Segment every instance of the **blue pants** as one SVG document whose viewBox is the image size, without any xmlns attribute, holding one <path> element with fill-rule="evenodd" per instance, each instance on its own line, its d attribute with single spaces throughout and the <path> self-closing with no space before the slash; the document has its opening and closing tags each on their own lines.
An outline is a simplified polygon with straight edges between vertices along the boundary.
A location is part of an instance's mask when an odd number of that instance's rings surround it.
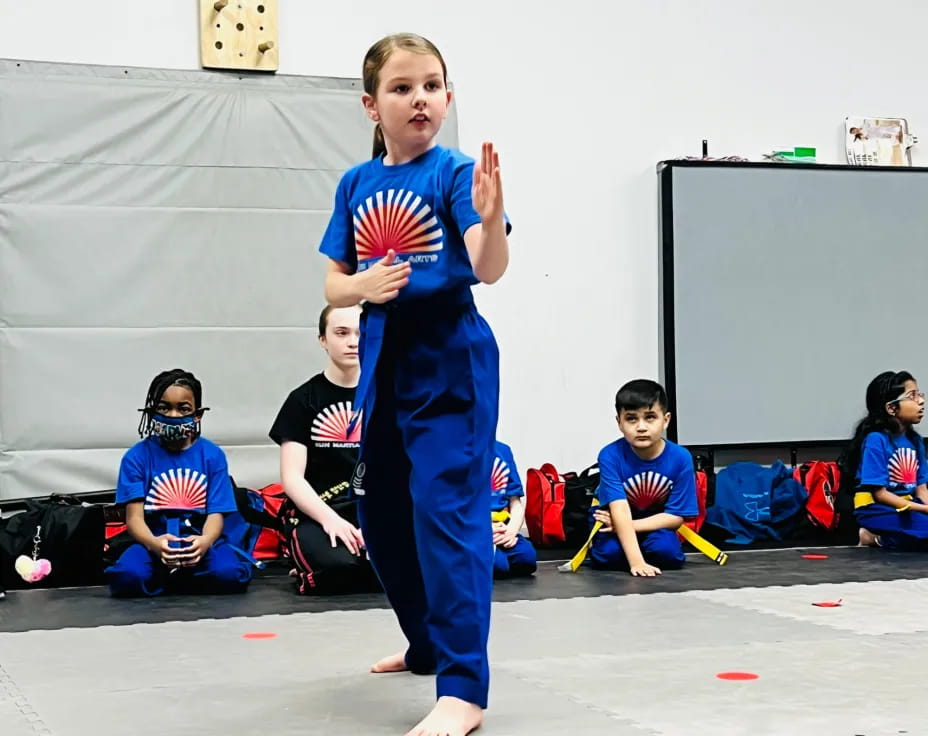
<svg viewBox="0 0 928 736">
<path fill-rule="evenodd" d="M 397 305 L 388 311 L 374 377 L 375 399 L 363 401 L 365 427 L 353 487 L 359 498 L 359 519 L 370 558 L 409 644 L 405 662 L 414 673 L 437 672 L 437 697 L 454 696 L 486 708 L 489 679 L 487 644 L 489 631 L 493 552 L 489 484 L 498 411 L 498 350 L 491 330 L 468 298 L 461 304 L 434 303 Z M 362 373 L 370 370 L 371 335 L 366 324 L 372 315 L 365 313 L 361 341 Z"/>
<path fill-rule="evenodd" d="M 668 529 L 660 529 L 655 531 L 638 534 L 638 543 L 646 562 L 661 569 L 681 569 L 686 560 L 679 537 L 676 532 Z M 602 569 L 618 569 L 629 570 L 629 565 L 615 532 L 597 533 L 590 550 L 591 567 Z"/>
<path fill-rule="evenodd" d="M 507 549 L 496 547 L 494 555 L 493 565 L 494 577 L 499 578 L 505 578 L 530 576 L 537 570 L 537 554 L 531 542 L 520 535 L 513 547 Z"/>
<path fill-rule="evenodd" d="M 196 567 L 176 569 L 174 573 L 155 556 L 140 544 L 134 544 L 127 549 L 112 566 L 105 570 L 105 576 L 113 596 L 122 597 L 156 596 L 165 593 L 244 593 L 253 574 L 252 566 L 227 545 L 222 544 L 212 547 Z"/>
<path fill-rule="evenodd" d="M 888 550 L 921 552 L 928 551 L 928 514 L 915 511 L 898 512 L 893 508 L 877 502 L 857 509 L 854 516 L 861 527 L 880 537 L 880 546 Z"/>
</svg>

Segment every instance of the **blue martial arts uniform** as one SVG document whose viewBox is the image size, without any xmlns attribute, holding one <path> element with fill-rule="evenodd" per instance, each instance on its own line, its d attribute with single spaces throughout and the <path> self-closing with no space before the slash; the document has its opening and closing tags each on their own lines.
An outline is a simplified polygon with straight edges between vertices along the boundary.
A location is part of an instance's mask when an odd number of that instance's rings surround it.
<svg viewBox="0 0 928 736">
<path fill-rule="evenodd" d="M 855 517 L 859 525 L 879 537 L 880 546 L 887 549 L 903 551 L 928 551 L 928 514 L 912 510 L 899 511 L 888 505 L 874 501 L 867 491 L 883 488 L 899 496 L 908 497 L 915 493 L 917 487 L 928 482 L 928 465 L 923 439 L 912 431 L 904 435 L 892 436 L 886 432 L 872 432 L 865 436 L 857 479 L 863 493 L 855 494 Z"/>
<path fill-rule="evenodd" d="M 319 250 L 353 272 L 366 270 L 392 250 L 412 267 L 409 283 L 393 302 L 366 305 L 361 319 L 361 374 L 355 400 L 364 422 L 359 460 L 351 485 L 359 500 L 359 518 L 369 555 L 409 643 L 405 661 L 413 672 L 437 672 L 437 696 L 454 696 L 486 708 L 489 677 L 487 658 L 493 551 L 487 481 L 490 477 L 498 409 L 498 351 L 493 333 L 474 306 L 470 288 L 476 281 L 463 238 L 464 231 L 481 221 L 470 200 L 474 161 L 455 151 L 436 146 L 410 162 L 386 167 L 380 157 L 349 170 L 338 184 L 333 213 Z"/>
<path fill-rule="evenodd" d="M 508 510 L 510 499 L 525 496 L 510 446 L 498 441 L 495 444 L 495 456 L 493 464 L 491 480 L 491 510 L 496 513 Z M 519 534 L 514 545 L 507 549 L 497 546 L 494 555 L 494 576 L 500 578 L 527 576 L 531 575 L 537 570 L 537 554 L 531 542 Z"/>
<path fill-rule="evenodd" d="M 600 482 L 597 491 L 598 501 L 603 508 L 617 500 L 628 500 L 633 520 L 663 512 L 687 518 L 698 516 L 698 508 L 693 461 L 688 451 L 672 442 L 665 440 L 665 447 L 658 457 L 650 461 L 639 458 L 625 439 L 621 438 L 603 448 L 599 455 Z M 662 569 L 677 569 L 682 567 L 686 560 L 678 534 L 668 528 L 638 534 L 638 543 L 646 562 Z M 612 569 L 628 569 L 628 562 L 615 531 L 596 535 L 590 551 L 591 566 Z"/>
<path fill-rule="evenodd" d="M 116 502 L 120 504 L 143 500 L 145 521 L 154 536 L 170 533 L 180 537 L 200 534 L 208 514 L 234 512 L 236 505 L 225 455 L 220 448 L 201 436 L 188 448 L 179 452 L 165 450 L 156 437 L 148 437 L 130 448 L 122 458 L 116 492 Z M 198 565 L 188 568 L 169 568 L 162 563 L 158 555 L 151 553 L 141 544 L 133 544 L 104 573 L 114 596 L 150 596 L 168 592 L 235 593 L 245 591 L 253 573 L 251 564 L 228 544 L 223 534 L 212 546 Z"/>
</svg>

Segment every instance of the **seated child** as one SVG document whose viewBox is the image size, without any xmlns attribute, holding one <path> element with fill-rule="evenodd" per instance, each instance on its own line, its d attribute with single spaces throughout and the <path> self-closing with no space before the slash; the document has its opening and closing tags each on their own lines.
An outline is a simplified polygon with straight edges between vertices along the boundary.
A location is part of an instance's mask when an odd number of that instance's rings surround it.
<svg viewBox="0 0 928 736">
<path fill-rule="evenodd" d="M 928 465 L 923 438 L 913 429 L 924 417 L 925 395 L 909 372 L 883 372 L 871 381 L 866 392 L 867 416 L 860 422 L 842 463 L 847 470 L 856 474 L 855 517 L 860 526 L 860 541 L 862 545 L 902 551 L 928 551 Z"/>
<path fill-rule="evenodd" d="M 680 569 L 686 560 L 676 531 L 686 519 L 697 516 L 698 508 L 693 460 L 687 450 L 661 437 L 670 420 L 666 393 L 661 385 L 651 380 L 639 379 L 625 384 L 616 395 L 617 422 L 624 437 L 604 447 L 598 458 L 600 478 L 597 494 L 600 507 L 593 512 L 594 519 L 603 522 L 605 526 L 595 538 L 590 550 L 591 566 L 602 569 L 625 569 L 635 576 L 652 576 L 661 574 L 661 569 Z"/>
<path fill-rule="evenodd" d="M 531 576 L 537 570 L 537 559 L 535 550 L 530 541 L 519 534 L 525 516 L 524 493 L 510 447 L 498 441 L 495 444 L 495 455 L 491 480 L 491 499 L 494 552 L 494 577 L 499 578 Z"/>
<path fill-rule="evenodd" d="M 357 501 L 349 492 L 349 484 L 357 462 L 361 436 L 360 422 L 348 433 L 360 370 L 358 355 L 361 309 L 356 306 L 337 308 L 326 306 L 319 316 L 318 343 L 328 356 L 324 370 L 290 392 L 279 412 L 268 435 L 280 446 L 281 483 L 287 498 L 281 510 L 288 523 L 286 553 L 292 566 L 298 595 L 322 595 L 380 591 L 380 586 L 366 553 L 363 537 L 358 527 Z"/>
<path fill-rule="evenodd" d="M 223 535 L 224 515 L 237 510 L 225 455 L 220 448 L 199 434 L 203 412 L 201 383 L 191 373 L 176 369 L 158 374 L 151 383 L 139 427 L 140 441 L 123 455 L 116 491 L 116 502 L 126 506 L 128 532 L 135 541 L 105 573 L 113 596 L 154 596 L 165 592 L 238 593 L 246 591 L 253 572 L 250 561 L 227 542 Z"/>
</svg>

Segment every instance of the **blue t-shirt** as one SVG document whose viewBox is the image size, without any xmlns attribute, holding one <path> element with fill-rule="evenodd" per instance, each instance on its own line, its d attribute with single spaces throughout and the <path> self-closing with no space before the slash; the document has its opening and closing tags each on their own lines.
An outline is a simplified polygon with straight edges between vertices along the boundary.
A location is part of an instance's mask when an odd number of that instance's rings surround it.
<svg viewBox="0 0 928 736">
<path fill-rule="evenodd" d="M 907 435 L 893 436 L 885 432 L 871 432 L 866 436 L 863 444 L 858 479 L 860 485 L 883 487 L 890 491 L 899 495 L 911 494 L 919 485 L 928 483 L 928 467 L 924 444 L 920 439 L 914 443 Z"/>
<path fill-rule="evenodd" d="M 143 500 L 146 523 L 154 535 L 158 536 L 167 532 L 167 517 L 188 518 L 192 528 L 182 528 L 180 536 L 201 532 L 208 513 L 230 513 L 237 509 L 225 454 L 219 447 L 203 437 L 198 438 L 189 448 L 179 452 L 171 452 L 164 449 L 156 437 L 148 437 L 130 448 L 122 458 L 116 492 L 116 502 L 122 504 Z"/>
<path fill-rule="evenodd" d="M 364 271 L 383 258 L 391 248 L 396 252 L 397 262 L 408 261 L 412 267 L 409 283 L 400 292 L 397 301 L 420 299 L 437 293 L 471 286 L 477 283 L 463 237 L 467 229 L 481 221 L 471 201 L 474 161 L 458 151 L 436 146 L 407 163 L 387 166 L 380 157 L 356 166 L 345 173 L 338 184 L 333 211 L 319 250 L 330 258 L 347 264 L 352 272 Z"/>
<path fill-rule="evenodd" d="M 698 516 L 698 510 L 694 466 L 690 452 L 668 440 L 661 454 L 653 460 L 644 460 L 637 456 L 627 441 L 623 438 L 604 447 L 598 458 L 600 480 L 597 492 L 599 503 L 604 506 L 618 500 L 628 500 L 633 518 L 642 518 L 663 512 L 685 518 Z"/>
<path fill-rule="evenodd" d="M 511 498 L 524 496 L 524 492 L 514 460 L 511 448 L 505 444 L 498 441 L 495 444 L 495 455 L 491 477 L 491 510 L 496 511 L 508 509 Z"/>
</svg>

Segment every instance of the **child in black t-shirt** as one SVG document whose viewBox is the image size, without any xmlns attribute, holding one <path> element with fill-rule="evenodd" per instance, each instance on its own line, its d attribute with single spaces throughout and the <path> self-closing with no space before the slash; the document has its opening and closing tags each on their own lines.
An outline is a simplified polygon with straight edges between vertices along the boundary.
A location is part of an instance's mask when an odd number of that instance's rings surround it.
<svg viewBox="0 0 928 736">
<path fill-rule="evenodd" d="M 357 460 L 361 429 L 360 422 L 348 433 L 354 397 L 360 371 L 358 355 L 360 309 L 356 307 L 336 308 L 326 307 L 321 313 L 319 323 L 319 342 L 329 356 L 325 370 L 291 392 L 282 406 L 269 434 L 281 448 L 281 481 L 288 499 L 283 510 L 290 522 L 287 537 L 287 551 L 295 568 L 299 594 L 327 594 L 379 590 L 379 584 L 368 561 L 362 536 L 357 523 L 356 504 L 349 496 L 349 483 Z"/>
</svg>

